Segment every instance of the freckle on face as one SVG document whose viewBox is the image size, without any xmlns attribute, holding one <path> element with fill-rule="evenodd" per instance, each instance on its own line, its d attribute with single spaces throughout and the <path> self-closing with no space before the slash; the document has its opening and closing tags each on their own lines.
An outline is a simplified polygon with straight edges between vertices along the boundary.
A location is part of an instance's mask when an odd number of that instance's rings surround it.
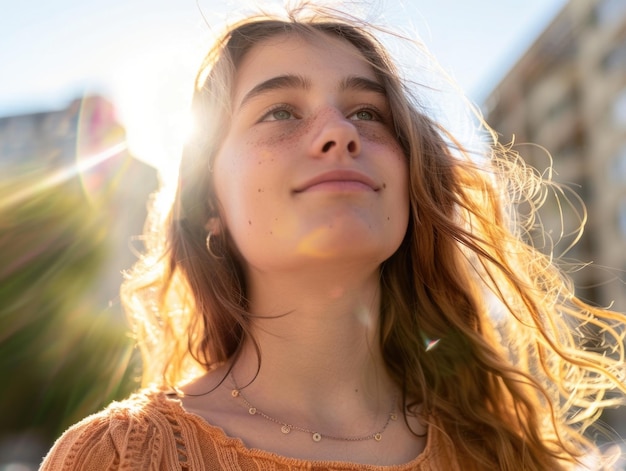
<svg viewBox="0 0 626 471">
<path fill-rule="evenodd" d="M 229 230 L 246 263 L 258 269 L 301 269 L 303 261 L 327 260 L 330 255 L 345 258 L 366 253 L 370 260 L 388 257 L 400 242 L 405 229 L 403 221 L 408 213 L 405 192 L 407 162 L 391 126 L 386 123 L 361 121 L 355 116 L 352 96 L 339 91 L 338 85 L 347 77 L 354 75 L 376 78 L 369 65 L 362 62 L 352 49 L 344 53 L 342 47 L 328 48 L 326 43 L 318 45 L 300 40 L 286 42 L 282 37 L 254 47 L 239 68 L 236 95 L 240 95 L 263 79 L 284 73 L 304 75 L 312 85 L 308 91 L 299 91 L 293 105 L 296 119 L 260 124 L 255 120 L 255 102 L 228 133 L 216 162 L 216 191 L 226 216 Z M 335 165 L 349 165 L 377 180 L 383 190 L 373 195 L 327 197 L 320 193 L 309 197 L 295 198 L 291 189 L 300 182 Z M 359 159 L 339 163 L 319 160 L 311 146 L 327 123 L 340 118 L 347 120 L 356 128 L 363 145 Z M 292 100 L 290 91 L 286 99 L 279 95 L 280 103 Z M 255 218 L 254 237 L 250 237 L 253 214 Z M 265 110 L 265 101 L 260 101 L 257 108 Z M 390 224 L 388 214 L 394 214 L 394 225 Z M 267 101 L 274 101 L 273 95 L 268 95 Z M 361 105 L 359 95 L 353 101 Z"/>
<path fill-rule="evenodd" d="M 269 135 L 265 134 L 258 138 L 252 138 L 248 143 L 255 147 L 271 149 L 273 147 L 280 146 L 284 149 L 284 146 L 293 146 L 302 141 L 303 138 L 307 133 L 311 125 L 310 120 L 294 120 L 293 122 L 285 123 L 283 132 Z M 260 160 L 258 163 L 259 165 L 267 161 L 272 162 L 276 159 L 268 155 L 267 159 Z"/>
</svg>

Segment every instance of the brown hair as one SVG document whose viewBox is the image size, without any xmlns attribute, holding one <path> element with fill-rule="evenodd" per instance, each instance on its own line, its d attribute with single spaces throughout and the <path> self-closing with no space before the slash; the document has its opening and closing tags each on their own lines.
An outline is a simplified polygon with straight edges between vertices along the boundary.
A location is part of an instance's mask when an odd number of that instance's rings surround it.
<svg viewBox="0 0 626 471">
<path fill-rule="evenodd" d="M 410 166 L 410 213 L 407 233 L 399 249 L 381 267 L 382 294 L 380 343 L 388 371 L 402 389 L 405 409 L 414 414 L 419 403 L 424 418 L 444 431 L 451 447 L 467 463 L 482 469 L 564 470 L 592 445 L 581 435 L 599 407 L 613 404 L 605 393 L 624 389 L 623 334 L 614 324 L 625 321 L 622 315 L 594 308 L 579 300 L 553 261 L 526 242 L 542 192 L 549 184 L 525 166 L 517 154 L 495 143 L 488 150 L 487 160 L 474 158 L 454 137 L 425 114 L 406 83 L 402 83 L 391 59 L 366 23 L 326 9 L 308 7 L 291 10 L 287 18 L 251 17 L 231 27 L 209 52 L 198 75 L 193 108 L 200 132 L 184 148 L 174 205 L 163 222 L 154 211 L 146 232 L 147 252 L 128 277 L 121 291 L 144 357 L 144 381 L 176 385 L 189 375 L 212 368 L 236 357 L 245 338 L 254 341 L 250 333 L 245 280 L 239 254 L 226 230 L 211 239 L 211 254 L 206 248 L 207 221 L 217 216 L 211 178 L 211 165 L 229 121 L 231 89 L 238 65 L 248 51 L 262 40 L 281 34 L 297 34 L 306 38 L 329 34 L 351 43 L 370 63 L 387 92 L 396 133 Z M 578 348 L 585 324 L 604 334 L 613 353 L 608 355 Z M 513 210 L 521 205 L 531 208 L 523 219 Z M 494 309 L 501 313 L 496 321 Z"/>
</svg>

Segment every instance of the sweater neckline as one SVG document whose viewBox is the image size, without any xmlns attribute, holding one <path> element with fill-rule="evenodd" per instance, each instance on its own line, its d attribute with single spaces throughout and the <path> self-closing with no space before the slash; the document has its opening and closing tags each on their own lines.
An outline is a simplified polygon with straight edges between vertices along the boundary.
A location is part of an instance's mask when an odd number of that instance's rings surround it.
<svg viewBox="0 0 626 471">
<path fill-rule="evenodd" d="M 326 460 L 310 460 L 286 456 L 273 452 L 247 446 L 241 438 L 229 436 L 220 426 L 212 424 L 207 418 L 186 410 L 176 391 L 159 391 L 159 402 L 163 403 L 177 415 L 182 415 L 206 432 L 214 439 L 221 444 L 235 449 L 239 453 L 254 458 L 259 458 L 290 466 L 330 468 L 336 470 L 353 470 L 357 468 L 366 471 L 404 471 L 413 470 L 418 465 L 428 459 L 434 446 L 432 435 L 428 430 L 426 444 L 424 450 L 407 463 L 395 465 L 382 465 L 364 464 L 346 461 Z"/>
</svg>

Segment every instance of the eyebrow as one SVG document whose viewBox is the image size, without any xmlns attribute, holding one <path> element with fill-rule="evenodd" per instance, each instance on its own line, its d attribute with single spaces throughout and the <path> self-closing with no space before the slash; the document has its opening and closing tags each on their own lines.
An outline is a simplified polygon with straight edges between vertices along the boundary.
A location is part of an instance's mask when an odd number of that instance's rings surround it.
<svg viewBox="0 0 626 471">
<path fill-rule="evenodd" d="M 269 91 L 288 88 L 295 89 L 301 89 L 306 90 L 311 87 L 311 82 L 307 79 L 299 75 L 283 75 L 271 78 L 260 83 L 253 87 L 242 99 L 239 105 L 239 108 L 243 107 L 245 104 L 253 98 Z"/>
<path fill-rule="evenodd" d="M 269 91 L 289 88 L 307 90 L 311 88 L 311 81 L 305 77 L 298 75 L 287 74 L 271 78 L 258 84 L 245 94 L 238 107 L 241 108 L 252 99 Z M 371 92 L 387 96 L 386 88 L 377 81 L 361 76 L 353 75 L 345 78 L 341 81 L 339 88 L 341 92 L 349 90 L 359 90 Z"/>
<path fill-rule="evenodd" d="M 378 82 L 374 80 L 361 76 L 352 75 L 347 77 L 341 82 L 340 87 L 340 91 L 353 90 L 359 90 L 372 92 L 387 96 L 387 92 L 384 86 Z"/>
</svg>

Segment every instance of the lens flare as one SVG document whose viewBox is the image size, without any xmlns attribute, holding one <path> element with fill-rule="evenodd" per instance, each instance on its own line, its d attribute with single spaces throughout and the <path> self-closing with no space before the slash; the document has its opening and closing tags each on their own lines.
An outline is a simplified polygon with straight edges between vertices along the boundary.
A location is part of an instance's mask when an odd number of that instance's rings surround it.
<svg viewBox="0 0 626 471">
<path fill-rule="evenodd" d="M 82 159 L 74 165 L 67 166 L 59 169 L 51 173 L 43 179 L 9 195 L 4 195 L 0 203 L 0 211 L 7 208 L 20 203 L 34 196 L 39 193 L 57 186 L 75 177 L 109 159 L 126 151 L 127 147 L 125 141 L 114 145 L 100 152 Z"/>
<path fill-rule="evenodd" d="M 425 343 L 424 341 L 425 347 L 425 351 L 427 352 L 433 350 L 439 343 L 441 339 L 431 339 L 425 338 Z"/>
</svg>

